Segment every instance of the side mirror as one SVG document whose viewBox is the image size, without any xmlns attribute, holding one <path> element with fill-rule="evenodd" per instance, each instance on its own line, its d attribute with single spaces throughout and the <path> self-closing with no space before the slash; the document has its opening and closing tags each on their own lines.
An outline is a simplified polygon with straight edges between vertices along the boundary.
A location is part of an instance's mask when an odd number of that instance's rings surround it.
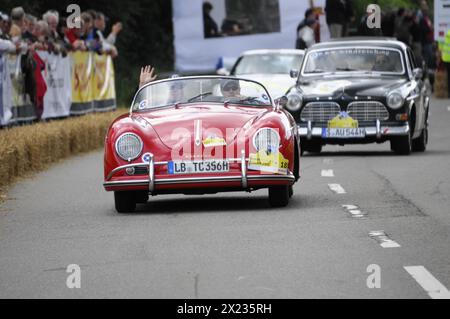
<svg viewBox="0 0 450 319">
<path fill-rule="evenodd" d="M 423 79 L 423 69 L 419 68 L 415 68 L 413 71 L 413 76 L 415 80 L 419 80 Z"/>
<path fill-rule="evenodd" d="M 215 72 L 219 75 L 224 76 L 228 76 L 230 75 L 230 71 L 229 71 L 225 68 L 221 68 L 219 69 Z"/>
<path fill-rule="evenodd" d="M 284 108 L 287 106 L 288 98 L 286 96 L 282 96 L 278 98 L 274 101 L 278 109 L 279 108 Z"/>
<path fill-rule="evenodd" d="M 294 79 L 298 79 L 297 78 L 299 74 L 299 70 L 292 69 L 291 71 L 290 69 L 290 77 Z"/>
</svg>

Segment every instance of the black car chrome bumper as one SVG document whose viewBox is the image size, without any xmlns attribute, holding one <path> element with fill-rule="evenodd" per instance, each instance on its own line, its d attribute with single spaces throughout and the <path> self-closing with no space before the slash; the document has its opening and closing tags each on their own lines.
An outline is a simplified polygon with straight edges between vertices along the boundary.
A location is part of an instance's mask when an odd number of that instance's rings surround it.
<svg viewBox="0 0 450 319">
<path fill-rule="evenodd" d="M 364 127 L 366 137 L 375 137 L 379 139 L 383 137 L 396 136 L 401 136 L 410 134 L 410 128 L 408 122 L 400 126 L 390 126 L 382 125 L 380 121 L 376 121 L 375 126 Z M 323 127 L 314 127 L 311 122 L 307 122 L 307 127 L 298 126 L 299 135 L 308 139 L 317 138 L 321 138 L 322 136 Z"/>
</svg>

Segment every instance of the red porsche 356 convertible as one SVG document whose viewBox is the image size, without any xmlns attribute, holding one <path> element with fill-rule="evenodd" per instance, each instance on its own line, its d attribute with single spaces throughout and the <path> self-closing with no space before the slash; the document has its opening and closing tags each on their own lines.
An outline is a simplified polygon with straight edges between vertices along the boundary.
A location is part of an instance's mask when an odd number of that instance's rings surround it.
<svg viewBox="0 0 450 319">
<path fill-rule="evenodd" d="M 116 211 L 121 212 L 133 212 L 137 203 L 147 203 L 149 195 L 172 194 L 211 194 L 227 191 L 252 191 L 268 187 L 270 205 L 274 207 L 286 206 L 293 193 L 293 185 L 300 177 L 300 142 L 297 126 L 292 116 L 283 109 L 284 98 L 274 101 L 263 85 L 257 82 L 233 77 L 200 76 L 196 77 L 182 77 L 151 82 L 139 89 L 134 98 L 129 114 L 122 115 L 113 122 L 106 135 L 104 160 L 105 190 L 114 192 Z"/>
</svg>

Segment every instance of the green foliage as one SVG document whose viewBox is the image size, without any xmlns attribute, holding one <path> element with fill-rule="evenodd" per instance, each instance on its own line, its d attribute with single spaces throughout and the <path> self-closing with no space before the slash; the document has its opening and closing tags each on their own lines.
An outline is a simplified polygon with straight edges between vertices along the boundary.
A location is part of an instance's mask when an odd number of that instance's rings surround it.
<svg viewBox="0 0 450 319">
<path fill-rule="evenodd" d="M 67 16 L 66 9 L 69 4 L 74 3 L 78 4 L 82 11 L 92 9 L 102 12 L 110 19 L 109 27 L 116 22 L 121 21 L 124 27 L 118 38 L 117 45 L 119 52 L 119 57 L 115 60 L 116 84 L 119 104 L 129 105 L 138 83 L 140 67 L 147 64 L 154 65 L 159 73 L 173 69 L 174 54 L 172 24 L 172 2 L 168 0 L 149 0 L 145 1 L 133 0 L 124 1 L 114 0 L 48 0 L 44 1 L 28 0 L 1 0 L 0 11 L 10 12 L 13 7 L 22 6 L 26 12 L 41 17 L 44 12 L 50 9 L 55 9 L 63 16 Z M 110 32 L 107 27 L 106 33 Z"/>
</svg>

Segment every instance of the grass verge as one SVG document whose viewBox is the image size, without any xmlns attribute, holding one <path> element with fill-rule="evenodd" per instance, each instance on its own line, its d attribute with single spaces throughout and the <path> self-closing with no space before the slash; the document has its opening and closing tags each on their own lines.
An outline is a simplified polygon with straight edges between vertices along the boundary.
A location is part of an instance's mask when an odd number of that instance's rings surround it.
<svg viewBox="0 0 450 319">
<path fill-rule="evenodd" d="M 103 146 L 105 134 L 109 126 L 114 119 L 121 114 L 126 113 L 125 108 L 114 112 L 91 114 L 84 116 L 55 121 L 5 129 L 0 130 L 0 203 L 6 199 L 6 192 L 9 186 L 19 178 L 44 170 L 51 164 L 73 155 L 83 153 L 97 149 Z"/>
</svg>

